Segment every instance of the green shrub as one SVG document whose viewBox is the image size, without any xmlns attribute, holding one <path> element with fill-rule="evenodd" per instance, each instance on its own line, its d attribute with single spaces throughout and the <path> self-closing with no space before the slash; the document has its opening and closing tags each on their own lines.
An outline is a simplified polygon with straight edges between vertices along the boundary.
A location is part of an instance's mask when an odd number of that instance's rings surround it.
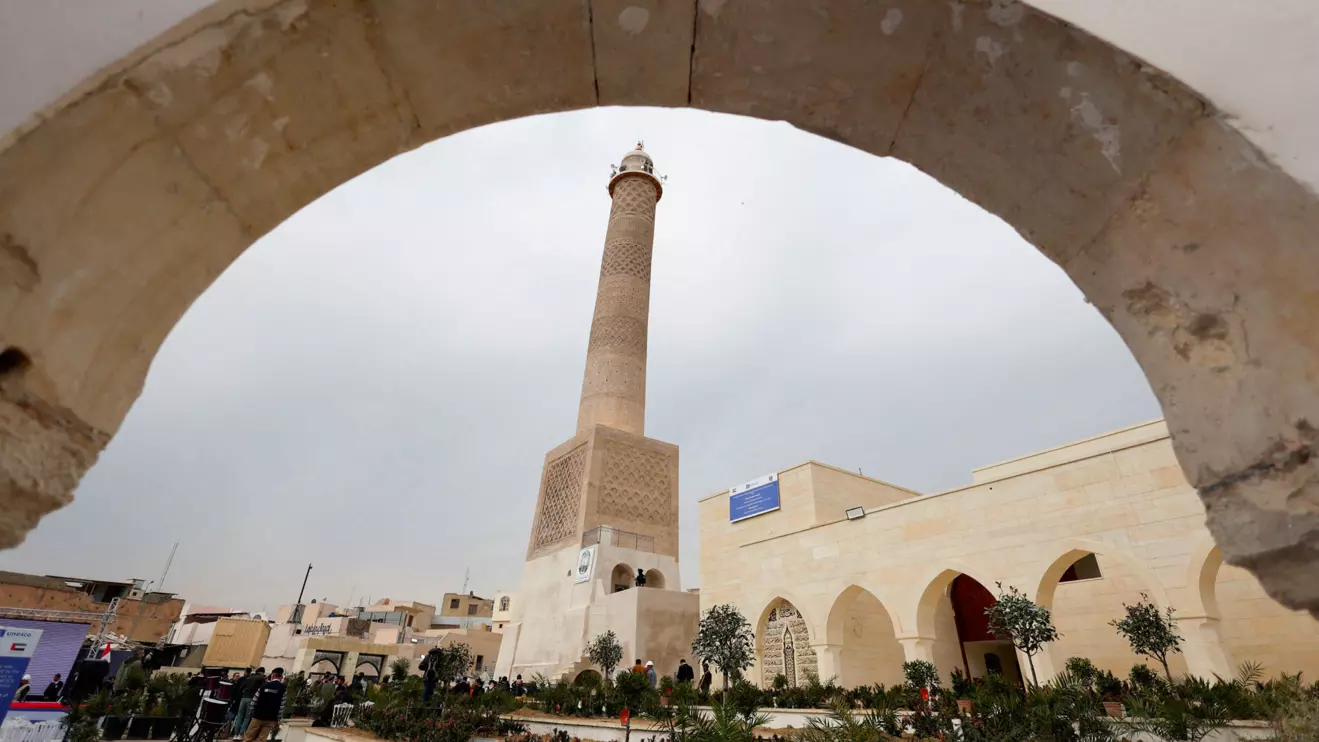
<svg viewBox="0 0 1319 742">
<path fill-rule="evenodd" d="M 970 679 L 965 676 L 960 668 L 955 668 L 950 675 L 950 685 L 952 693 L 956 699 L 970 699 L 974 691 L 974 686 Z"/>
<path fill-rule="evenodd" d="M 1066 672 L 1070 674 L 1078 680 L 1088 686 L 1093 686 L 1098 677 L 1099 671 L 1097 667 L 1088 659 L 1080 657 L 1071 657 L 1066 660 L 1065 665 Z"/>
<path fill-rule="evenodd" d="M 724 697 L 723 705 L 744 719 L 752 719 L 765 704 L 765 695 L 760 689 L 740 677 L 730 687 Z"/>
<path fill-rule="evenodd" d="M 933 663 L 925 660 L 911 660 L 903 663 L 903 671 L 908 685 L 917 690 L 924 688 L 928 688 L 932 690 L 939 688 L 940 680 L 937 668 Z"/>
</svg>

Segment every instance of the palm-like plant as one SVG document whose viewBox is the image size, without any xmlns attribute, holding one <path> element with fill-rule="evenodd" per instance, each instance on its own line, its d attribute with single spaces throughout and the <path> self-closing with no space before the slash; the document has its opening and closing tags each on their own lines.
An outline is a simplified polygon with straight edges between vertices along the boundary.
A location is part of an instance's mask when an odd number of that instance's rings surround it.
<svg viewBox="0 0 1319 742">
<path fill-rule="evenodd" d="M 738 713 L 730 704 L 719 702 L 712 702 L 709 717 L 692 715 L 686 738 L 687 742 L 756 742 L 755 729 L 766 724 L 771 720 L 768 715 L 761 713 L 746 715 Z"/>
<path fill-rule="evenodd" d="M 1131 717 L 1125 724 L 1131 730 L 1148 734 L 1168 742 L 1199 742 L 1216 729 L 1225 725 L 1231 717 L 1228 700 L 1224 693 L 1225 683 L 1214 685 L 1194 676 L 1165 684 L 1162 693 L 1144 694 L 1130 701 Z"/>
<path fill-rule="evenodd" d="M 801 742 L 880 742 L 901 733 L 901 726 L 897 720 L 896 714 L 891 709 L 885 712 L 871 711 L 860 713 L 853 713 L 843 702 L 836 702 L 832 707 L 831 714 L 827 717 L 812 717 L 807 720 L 807 725 L 795 737 Z"/>
</svg>

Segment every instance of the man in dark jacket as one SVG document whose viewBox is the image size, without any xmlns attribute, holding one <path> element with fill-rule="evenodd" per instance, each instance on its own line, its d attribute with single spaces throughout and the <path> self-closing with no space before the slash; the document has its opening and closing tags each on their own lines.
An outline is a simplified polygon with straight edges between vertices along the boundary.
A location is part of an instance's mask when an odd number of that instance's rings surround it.
<svg viewBox="0 0 1319 742">
<path fill-rule="evenodd" d="M 418 665 L 423 674 L 423 702 L 428 702 L 432 696 L 440 679 L 440 669 L 442 651 L 437 647 L 431 649 Z"/>
<path fill-rule="evenodd" d="M 690 683 L 694 678 L 694 669 L 687 663 L 685 659 L 681 659 L 675 678 L 678 683 Z"/>
<path fill-rule="evenodd" d="M 56 673 L 51 681 L 45 689 L 43 695 L 44 700 L 49 702 L 58 701 L 60 697 L 65 684 L 62 680 L 60 674 Z"/>
<path fill-rule="evenodd" d="M 276 668 L 270 675 L 270 679 L 259 688 L 252 702 L 251 720 L 243 738 L 245 742 L 254 742 L 269 737 L 279 724 L 286 687 L 283 682 L 284 668 Z"/>
<path fill-rule="evenodd" d="M 232 728 L 234 739 L 241 739 L 251 718 L 253 700 L 258 690 L 265 684 L 267 679 L 264 667 L 259 667 L 255 672 L 247 675 L 235 686 L 234 691 L 239 699 L 237 710 Z"/>
</svg>

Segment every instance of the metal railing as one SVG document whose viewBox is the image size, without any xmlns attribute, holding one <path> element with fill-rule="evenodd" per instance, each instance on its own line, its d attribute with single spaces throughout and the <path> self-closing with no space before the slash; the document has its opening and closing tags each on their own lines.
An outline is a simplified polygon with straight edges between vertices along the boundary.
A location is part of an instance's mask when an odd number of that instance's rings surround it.
<svg viewBox="0 0 1319 742">
<path fill-rule="evenodd" d="M 600 526 L 583 533 L 582 546 L 601 544 L 644 552 L 653 553 L 655 549 L 654 537 L 607 526 Z"/>
</svg>

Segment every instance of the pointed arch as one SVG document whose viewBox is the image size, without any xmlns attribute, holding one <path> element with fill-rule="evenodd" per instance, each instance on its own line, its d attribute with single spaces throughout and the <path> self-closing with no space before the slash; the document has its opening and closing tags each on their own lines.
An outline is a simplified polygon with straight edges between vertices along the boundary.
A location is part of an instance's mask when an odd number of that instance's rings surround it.
<svg viewBox="0 0 1319 742">
<path fill-rule="evenodd" d="M 775 597 L 766 603 L 755 626 L 757 662 L 761 684 L 767 686 L 777 674 L 793 673 L 787 678 L 790 684 L 797 685 L 805 683 L 810 675 L 818 676 L 818 660 L 813 645 L 818 634 L 814 624 L 796 603 L 783 597 Z"/>
<path fill-rule="evenodd" d="M 1059 639 L 1045 647 L 1040 664 L 1041 681 L 1062 670 L 1067 657 L 1082 654 L 1099 667 L 1120 674 L 1125 674 L 1133 664 L 1144 661 L 1132 652 L 1129 643 L 1105 624 L 1124 615 L 1124 605 L 1134 604 L 1143 593 L 1162 610 L 1172 605 L 1167 589 L 1142 558 L 1128 549 L 1092 539 L 1073 538 L 1060 541 L 1056 546 L 1056 556 L 1039 570 L 1032 600 L 1052 611 L 1054 624 L 1060 633 Z M 1094 554 L 1102 571 L 1101 577 L 1095 581 L 1069 582 L 1064 590 L 1060 585 L 1060 580 L 1068 568 L 1082 558 Z M 1185 673 L 1185 661 L 1178 655 L 1170 659 L 1174 673 Z"/>
<path fill-rule="evenodd" d="M 878 683 L 889 685 L 902 681 L 902 664 L 905 659 L 903 649 L 897 640 L 895 623 L 887 607 L 873 591 L 854 584 L 844 589 L 832 602 L 825 624 L 824 641 L 837 654 L 837 665 L 834 669 L 839 685 L 849 688 Z"/>
<path fill-rule="evenodd" d="M 1203 617 L 1215 619 L 1221 618 L 1217 597 L 1217 578 L 1223 562 L 1221 550 L 1212 540 L 1206 539 L 1200 543 L 1189 558 L 1187 575 L 1185 583 L 1187 590 L 1186 594 L 1188 603 L 1184 610 L 1184 617 Z"/>
<path fill-rule="evenodd" d="M 980 569 L 961 562 L 948 562 L 927 572 L 927 577 L 916 584 L 926 584 L 914 606 L 910 606 L 899 630 L 907 635 L 935 637 L 935 613 L 940 600 L 945 594 L 954 580 L 960 575 L 965 575 L 975 580 L 987 589 L 992 590 L 996 584 L 1004 581 L 995 579 Z"/>
<path fill-rule="evenodd" d="M 1057 587 L 1062 576 L 1069 567 L 1082 557 L 1092 554 L 1102 557 L 1104 561 L 1117 564 L 1128 573 L 1138 576 L 1147 588 L 1151 599 L 1162 608 L 1171 605 L 1166 589 L 1153 572 L 1132 552 L 1106 543 L 1088 539 L 1067 539 L 1059 544 L 1060 554 L 1044 568 L 1035 584 L 1035 589 L 1032 598 L 1036 603 L 1051 608 Z"/>
</svg>

